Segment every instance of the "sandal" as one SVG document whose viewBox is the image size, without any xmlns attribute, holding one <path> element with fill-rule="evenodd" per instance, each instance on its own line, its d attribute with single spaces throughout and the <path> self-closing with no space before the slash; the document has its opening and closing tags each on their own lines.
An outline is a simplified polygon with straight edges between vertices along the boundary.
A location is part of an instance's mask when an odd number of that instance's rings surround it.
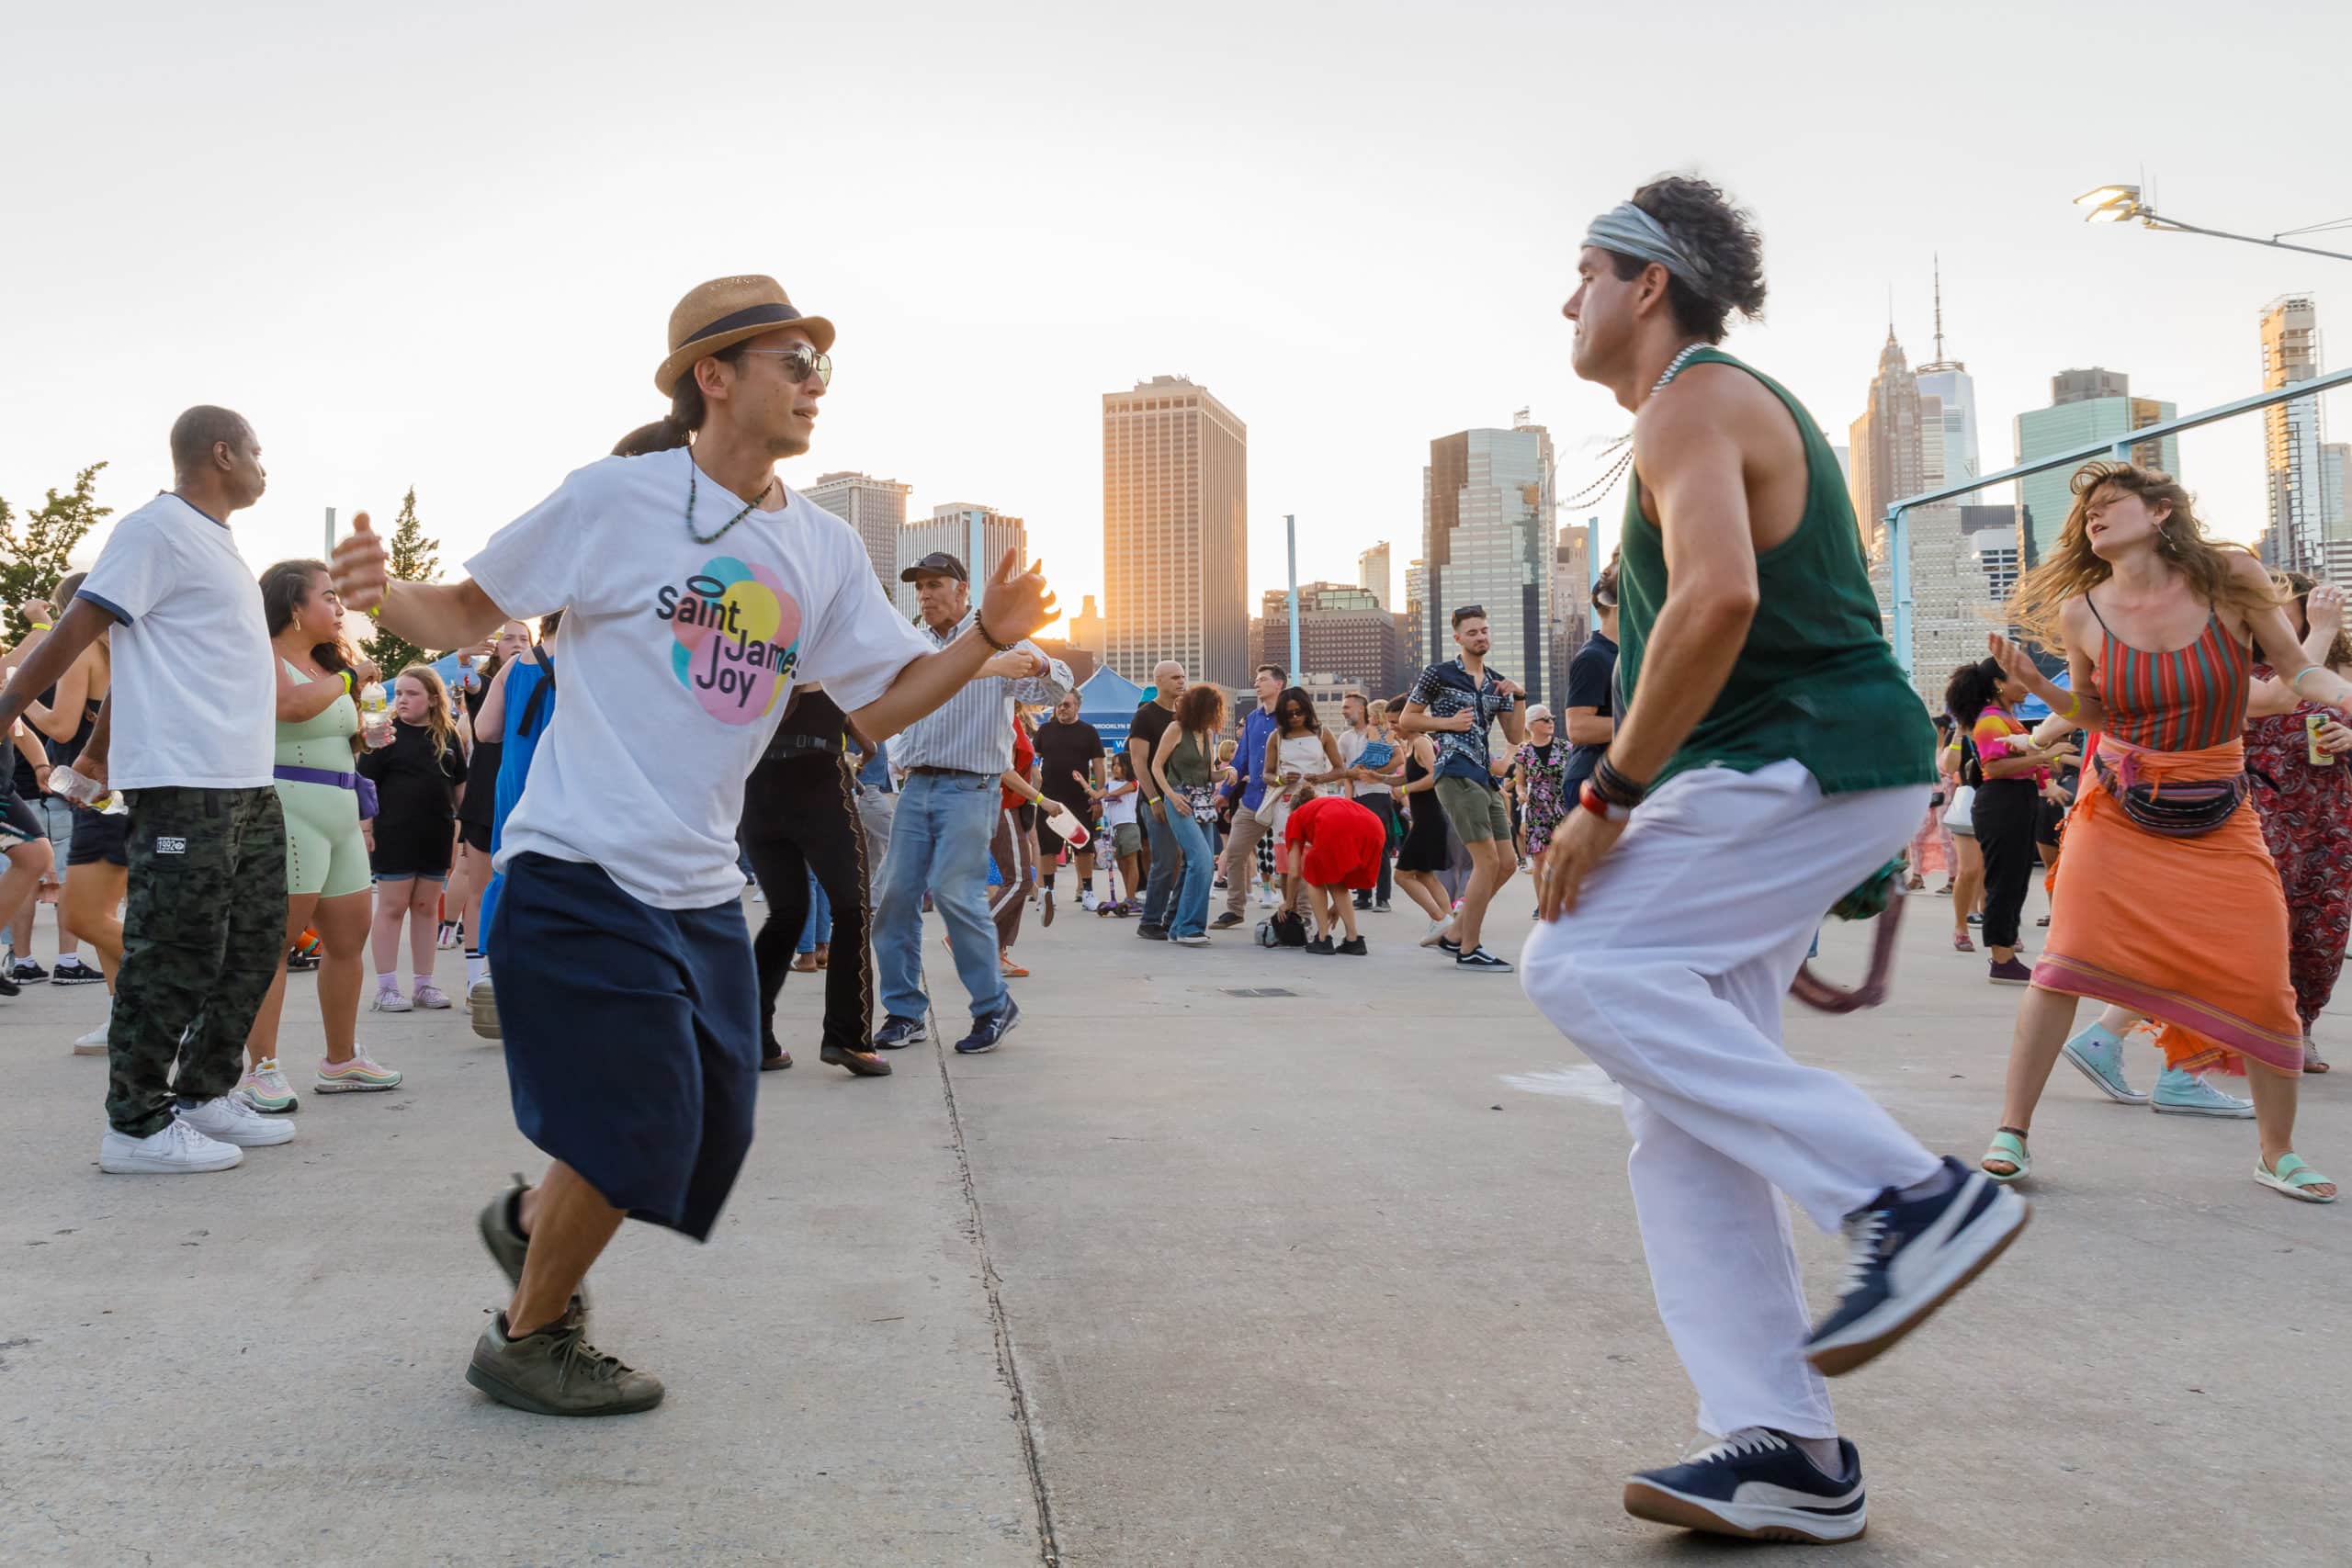
<svg viewBox="0 0 2352 1568">
<path fill-rule="evenodd" d="M 1980 1162 L 1980 1167 L 1993 1181 L 2006 1185 L 2023 1180 L 2030 1174 L 2031 1163 L 2024 1138 L 2006 1128 L 1995 1134 L 1985 1155 Z M 2006 1174 L 1990 1168 L 1995 1161 L 2011 1166 L 2011 1169 Z"/>
<path fill-rule="evenodd" d="M 2314 1203 L 2334 1203 L 2337 1194 L 2318 1195 L 2309 1190 L 2316 1187 L 2335 1185 L 2291 1152 L 2281 1156 L 2274 1166 L 2267 1167 L 2258 1159 L 2255 1178 L 2258 1183 L 2300 1201 Z"/>
<path fill-rule="evenodd" d="M 1953 939 L 1953 950 L 1963 953 L 1973 953 L 1976 951 L 1975 945 L 1965 931 L 1955 932 Z"/>
<path fill-rule="evenodd" d="M 2303 1073 L 2307 1075 L 2324 1074 L 2331 1070 L 2329 1064 L 2321 1057 L 2315 1043 L 2308 1035 L 2304 1042 Z"/>
</svg>

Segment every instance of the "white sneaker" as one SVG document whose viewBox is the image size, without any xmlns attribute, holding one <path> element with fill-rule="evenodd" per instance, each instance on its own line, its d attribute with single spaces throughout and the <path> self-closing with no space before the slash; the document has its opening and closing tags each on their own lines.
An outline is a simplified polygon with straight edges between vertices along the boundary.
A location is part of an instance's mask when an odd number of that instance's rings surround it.
<svg viewBox="0 0 2352 1568">
<path fill-rule="evenodd" d="M 232 1168 L 243 1162 L 243 1148 L 207 1136 L 177 1116 L 162 1130 L 145 1138 L 134 1138 L 110 1128 L 102 1138 L 99 1164 L 103 1172 L 119 1174 L 175 1174 L 209 1172 Z"/>
<path fill-rule="evenodd" d="M 72 1042 L 72 1055 L 103 1056 L 108 1055 L 108 1037 L 110 1029 L 111 1001 L 110 997 L 107 1012 L 94 1028 Z"/>
<path fill-rule="evenodd" d="M 370 1010 L 390 1013 L 404 1013 L 413 1010 L 413 1003 L 394 987 L 379 987 L 370 1003 Z"/>
<path fill-rule="evenodd" d="M 1096 898 L 1091 885 L 1081 889 L 1080 903 L 1081 908 L 1091 912 L 1097 907 Z"/>
<path fill-rule="evenodd" d="M 1453 923 L 1450 918 L 1431 920 L 1418 945 L 1425 948 L 1438 946 L 1451 932 Z"/>
<path fill-rule="evenodd" d="M 208 1139 L 244 1147 L 272 1145 L 290 1141 L 296 1134 L 296 1122 L 286 1116 L 264 1116 L 230 1095 L 195 1103 L 182 1102 L 176 1117 Z"/>
<path fill-rule="evenodd" d="M 1260 888 L 1259 904 L 1261 908 L 1272 908 L 1278 900 L 1273 888 L 1269 886 L 1261 884 Z"/>
</svg>

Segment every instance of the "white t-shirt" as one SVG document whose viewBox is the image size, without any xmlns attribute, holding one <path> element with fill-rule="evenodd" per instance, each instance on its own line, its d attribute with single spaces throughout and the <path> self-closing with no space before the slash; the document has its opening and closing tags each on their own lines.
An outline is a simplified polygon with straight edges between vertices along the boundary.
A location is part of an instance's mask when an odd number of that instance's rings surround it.
<svg viewBox="0 0 2352 1568">
<path fill-rule="evenodd" d="M 78 592 L 122 623 L 110 633 L 111 705 L 108 783 L 114 789 L 268 787 L 273 780 L 277 671 L 256 575 L 238 553 L 231 530 L 175 495 L 165 493 L 120 519 Z"/>
<path fill-rule="evenodd" d="M 1113 829 L 1118 825 L 1136 823 L 1138 793 L 1131 789 L 1103 802 L 1104 825 Z"/>
<path fill-rule="evenodd" d="M 1372 738 L 1351 728 L 1341 728 L 1337 732 L 1337 743 L 1343 764 L 1354 767 L 1372 743 Z M 1392 794 L 1389 784 L 1356 781 L 1353 786 L 1357 796 Z M 1395 742 L 1391 741 L 1392 752 L 1388 765 L 1393 765 Z"/>
<path fill-rule="evenodd" d="M 558 696 L 522 797 L 504 826 L 498 868 L 523 852 L 602 866 L 630 897 L 661 908 L 703 908 L 739 897 L 743 886 L 735 839 L 746 778 L 762 756 L 796 682 L 819 680 L 848 712 L 872 703 L 928 645 L 886 598 L 858 535 L 843 521 L 787 489 L 782 511 L 752 510 L 711 544 L 695 544 L 684 513 L 691 472 L 698 477 L 693 530 L 715 535 L 743 504 L 678 450 L 599 461 L 571 473 L 548 500 L 496 533 L 465 570 L 508 617 L 526 618 L 562 609 Z"/>
</svg>

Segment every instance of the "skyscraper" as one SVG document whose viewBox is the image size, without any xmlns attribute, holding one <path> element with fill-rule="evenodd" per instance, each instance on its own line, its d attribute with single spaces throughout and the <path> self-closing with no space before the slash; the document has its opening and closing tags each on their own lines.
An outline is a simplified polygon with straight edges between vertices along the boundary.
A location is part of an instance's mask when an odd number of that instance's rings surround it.
<svg viewBox="0 0 2352 1568">
<path fill-rule="evenodd" d="M 1070 643 L 1093 654 L 1099 664 L 1107 651 L 1105 621 L 1097 610 L 1094 595 L 1084 595 L 1080 611 L 1068 618 L 1067 632 Z"/>
<path fill-rule="evenodd" d="M 1384 539 L 1360 553 L 1358 558 L 1359 585 L 1374 593 L 1377 603 L 1383 608 L 1390 607 L 1393 590 L 1390 544 Z"/>
<path fill-rule="evenodd" d="M 1430 590 L 1429 570 L 1423 559 L 1416 558 L 1408 563 L 1405 574 L 1405 639 L 1403 645 L 1405 663 L 1415 668 L 1407 673 L 1417 672 L 1419 666 L 1428 660 L 1431 643 L 1429 629 L 1428 602 Z M 1424 483 L 1424 512 L 1426 517 L 1428 477 L 1425 469 Z"/>
<path fill-rule="evenodd" d="M 2332 442 L 2322 446 L 2322 473 L 2327 516 L 2331 519 L 2324 574 L 2327 581 L 2341 585 L 2352 585 L 2352 444 Z"/>
<path fill-rule="evenodd" d="M 1849 493 L 1865 552 L 1872 547 L 1892 502 L 1929 489 L 1942 470 L 1941 453 L 1943 431 L 1939 403 L 1924 398 L 1891 325 L 1863 414 L 1853 422 L 1850 432 Z M 1932 437 L 1938 460 L 1930 468 L 1928 445 Z"/>
<path fill-rule="evenodd" d="M 1982 473 L 1973 383 L 1963 363 L 1946 357 L 1941 320 L 1939 261 L 1935 277 L 1935 359 L 1917 367 L 1916 382 L 1923 401 L 1922 421 L 1930 418 L 1924 406 L 1925 399 L 1936 401 L 1937 441 L 1927 444 L 1937 449 L 1928 467 L 1934 470 L 1927 481 L 1928 489 L 1977 479 Z M 1953 498 L 1953 503 L 1965 506 L 1976 503 L 1977 491 Z"/>
<path fill-rule="evenodd" d="M 2092 442 L 2113 440 L 2176 417 L 2176 405 L 2130 395 L 2128 375 L 2098 367 L 2064 370 L 2052 378 L 2052 406 L 2017 414 L 2014 425 L 2017 458 L 2020 463 L 2077 448 Z M 2018 481 L 2025 513 L 2023 537 L 2027 566 L 2038 564 L 2057 541 L 2072 505 L 2073 466 L 2041 471 Z M 2179 455 L 2177 436 L 2132 444 L 2130 460 L 2136 465 L 2179 476 Z"/>
<path fill-rule="evenodd" d="M 1433 440 L 1424 477 L 1423 567 L 1427 582 L 1423 632 L 1428 640 L 1414 655 L 1426 663 L 1452 657 L 1451 617 L 1454 609 L 1476 604 L 1485 611 L 1493 637 L 1487 662 L 1525 688 L 1530 701 L 1544 700 L 1548 690 L 1550 579 L 1555 553 L 1552 443 L 1544 427 L 1531 423 L 1523 411 L 1514 429 L 1473 429 Z"/>
<path fill-rule="evenodd" d="M 859 472 L 842 471 L 824 474 L 803 494 L 820 506 L 844 519 L 858 532 L 879 580 L 888 591 L 895 589 L 896 554 L 899 532 L 905 523 L 906 502 L 912 487 L 894 480 L 879 479 Z"/>
<path fill-rule="evenodd" d="M 2325 575 L 2333 544 L 2339 540 L 2352 547 L 2352 532 L 2342 525 L 2340 503 L 2331 507 L 2325 473 L 2324 421 L 2321 401 L 2316 395 L 2270 406 L 2264 411 L 2268 526 L 2262 545 L 2264 559 L 2275 568 Z M 2309 296 L 2290 295 L 2272 300 L 2263 310 L 2259 326 L 2265 390 L 2281 389 L 2318 376 L 2323 367 L 2314 303 Z"/>
<path fill-rule="evenodd" d="M 967 503 L 948 503 L 933 507 L 932 517 L 908 523 L 899 529 L 890 581 L 894 603 L 910 620 L 920 613 L 915 586 L 899 581 L 898 573 L 932 552 L 944 552 L 963 560 L 974 582 L 973 604 L 978 603 L 985 581 L 1006 549 L 1012 549 L 1024 568 L 1028 561 L 1024 524 L 1021 518 L 1000 513 L 990 507 Z M 976 520 L 983 529 L 983 545 L 978 559 L 973 558 L 972 532 Z"/>
<path fill-rule="evenodd" d="M 1107 652 L 1109 665 L 1130 680 L 1148 683 L 1153 665 L 1171 657 L 1184 664 L 1190 677 L 1232 686 L 1246 684 L 1250 663 L 1247 598 L 1246 426 L 1204 389 L 1182 377 L 1158 376 L 1128 391 L 1103 394 L 1103 512 Z"/>
<path fill-rule="evenodd" d="M 1589 558 L 1591 534 L 1587 524 L 1569 522 L 1558 526 L 1550 593 L 1549 655 L 1549 690 L 1555 699 L 1565 694 L 1567 665 L 1589 637 L 1591 628 L 1589 581 L 1594 569 Z"/>
</svg>

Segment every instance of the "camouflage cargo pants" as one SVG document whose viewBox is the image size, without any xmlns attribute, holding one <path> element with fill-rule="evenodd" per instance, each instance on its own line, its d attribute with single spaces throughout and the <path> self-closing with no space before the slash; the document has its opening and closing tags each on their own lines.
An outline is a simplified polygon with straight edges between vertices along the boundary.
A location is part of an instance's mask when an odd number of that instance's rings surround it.
<svg viewBox="0 0 2352 1568">
<path fill-rule="evenodd" d="M 229 1093 L 240 1077 L 245 1039 L 282 956 L 287 908 L 287 840 L 279 801 L 274 787 L 242 789 L 162 787 L 124 792 L 130 813 L 124 947 L 108 1036 L 110 1081 L 106 1111 L 111 1126 L 131 1137 L 149 1136 L 168 1125 L 177 1097 L 202 1100 Z"/>
</svg>

